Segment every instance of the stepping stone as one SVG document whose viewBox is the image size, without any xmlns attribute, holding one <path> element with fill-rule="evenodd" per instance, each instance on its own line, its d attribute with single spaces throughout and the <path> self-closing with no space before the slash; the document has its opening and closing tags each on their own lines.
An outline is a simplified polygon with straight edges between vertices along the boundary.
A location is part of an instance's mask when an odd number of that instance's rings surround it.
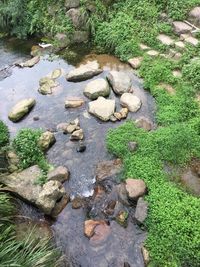
<svg viewBox="0 0 200 267">
<path fill-rule="evenodd" d="M 177 48 L 184 49 L 185 47 L 185 46 L 184 42 L 180 41 L 176 42 L 175 43 L 175 47 Z"/>
<path fill-rule="evenodd" d="M 182 74 L 180 70 L 174 70 L 172 73 L 174 77 L 181 78 L 182 76 Z"/>
<path fill-rule="evenodd" d="M 197 7 L 196 7 L 193 9 L 192 10 L 189 14 L 189 20 L 196 26 L 200 27 L 200 6 L 199 6 Z"/>
<path fill-rule="evenodd" d="M 171 37 L 164 34 L 159 34 L 161 35 L 158 35 L 157 39 L 164 45 L 170 46 L 174 44 L 174 41 Z"/>
<path fill-rule="evenodd" d="M 131 112 L 136 112 L 140 109 L 142 104 L 140 99 L 136 96 L 130 93 L 124 93 L 121 97 L 120 99 L 120 103 L 122 107 L 126 107 Z"/>
<path fill-rule="evenodd" d="M 181 34 L 180 36 L 180 40 L 183 41 L 191 36 L 191 34 Z"/>
<path fill-rule="evenodd" d="M 75 98 L 67 99 L 65 102 L 65 108 L 75 108 L 80 107 L 84 104 L 84 100 L 79 98 L 73 97 Z"/>
<path fill-rule="evenodd" d="M 107 78 L 112 87 L 113 90 L 116 94 L 121 95 L 124 93 L 129 92 L 131 88 L 132 82 L 131 78 L 125 72 L 121 71 L 112 71 L 108 74 Z"/>
<path fill-rule="evenodd" d="M 155 50 L 151 50 L 147 52 L 147 56 L 148 55 L 152 57 L 155 57 L 159 55 L 159 52 Z"/>
<path fill-rule="evenodd" d="M 199 40 L 191 36 L 190 36 L 186 38 L 185 41 L 186 42 L 194 46 L 197 46 L 199 44 Z"/>
<path fill-rule="evenodd" d="M 104 79 L 100 78 L 92 81 L 88 83 L 84 90 L 84 95 L 89 98 L 93 100 L 97 99 L 100 96 L 106 97 L 109 96 L 110 92 L 110 88 L 108 82 Z"/>
<path fill-rule="evenodd" d="M 131 200 L 136 201 L 146 193 L 147 189 L 146 185 L 144 181 L 140 179 L 136 179 L 128 178 L 125 183 L 125 187 L 128 195 L 128 198 Z"/>
<path fill-rule="evenodd" d="M 157 86 L 163 89 L 169 93 L 170 95 L 174 95 L 176 92 L 174 88 L 170 85 L 165 83 L 161 83 Z"/>
<path fill-rule="evenodd" d="M 143 58 L 141 57 L 135 57 L 133 58 L 128 60 L 128 62 L 131 66 L 133 69 L 137 69 L 140 68 Z"/>
<path fill-rule="evenodd" d="M 141 43 L 139 46 L 141 50 L 149 50 L 151 48 L 146 45 Z"/>
<path fill-rule="evenodd" d="M 173 22 L 173 25 L 175 33 L 179 35 L 186 33 L 188 33 L 192 31 L 192 27 L 185 23 L 185 22 L 180 21 L 177 21 Z"/>
</svg>

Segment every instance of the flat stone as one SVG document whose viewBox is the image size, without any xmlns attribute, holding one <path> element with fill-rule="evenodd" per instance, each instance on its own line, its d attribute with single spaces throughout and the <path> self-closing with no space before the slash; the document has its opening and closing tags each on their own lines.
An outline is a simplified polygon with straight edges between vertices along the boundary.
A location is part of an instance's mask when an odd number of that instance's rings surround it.
<svg viewBox="0 0 200 267">
<path fill-rule="evenodd" d="M 66 167 L 60 166 L 58 167 L 57 167 L 53 170 L 48 173 L 47 175 L 47 179 L 48 181 L 53 180 L 58 181 L 62 183 L 68 180 L 69 178 L 70 173 L 68 169 Z"/>
<path fill-rule="evenodd" d="M 170 84 L 162 83 L 161 83 L 157 86 L 163 89 L 169 93 L 171 95 L 175 95 L 176 91 Z"/>
<path fill-rule="evenodd" d="M 199 44 L 199 40 L 197 38 L 190 36 L 186 38 L 185 41 L 185 42 L 190 44 L 194 46 L 197 46 Z"/>
<path fill-rule="evenodd" d="M 91 78 L 101 73 L 104 70 L 102 70 L 96 60 L 91 62 L 87 62 L 89 63 L 82 65 L 79 67 L 72 70 L 68 73 L 66 78 L 68 81 L 77 82 L 86 80 Z"/>
<path fill-rule="evenodd" d="M 69 99 L 68 98 L 65 102 L 65 108 L 75 108 L 80 107 L 84 104 L 84 100 L 79 98 L 74 98 L 76 97 Z"/>
<path fill-rule="evenodd" d="M 194 24 L 199 27 L 200 27 L 200 6 L 196 6 L 198 7 L 193 8 L 189 14 L 189 20 Z"/>
<path fill-rule="evenodd" d="M 152 57 L 155 57 L 159 55 L 159 52 L 155 50 L 150 50 L 147 52 L 147 56 L 148 55 Z"/>
<path fill-rule="evenodd" d="M 89 113 L 93 114 L 95 116 L 100 119 L 104 121 L 108 121 L 110 119 L 111 115 L 113 115 L 115 111 L 115 100 L 106 99 L 103 97 L 98 97 L 98 99 L 89 103 Z"/>
<path fill-rule="evenodd" d="M 139 225 L 144 223 L 145 219 L 146 220 L 148 213 L 147 215 L 148 211 L 148 202 L 146 201 L 141 197 L 140 197 L 137 202 L 137 204 L 135 214 L 134 216 L 136 220 Z"/>
<path fill-rule="evenodd" d="M 141 43 L 139 46 L 141 50 L 149 50 L 151 48 L 146 45 Z"/>
<path fill-rule="evenodd" d="M 152 122 L 148 119 L 144 117 L 141 117 L 135 121 L 135 123 L 138 128 L 142 128 L 147 131 L 150 131 L 154 129 L 154 126 Z"/>
<path fill-rule="evenodd" d="M 96 99 L 100 96 L 106 97 L 109 96 L 110 92 L 110 88 L 108 83 L 105 79 L 101 78 L 92 81 L 88 83 L 84 90 L 84 95 L 91 99 L 91 100 L 95 100 Z"/>
<path fill-rule="evenodd" d="M 188 33 L 186 34 L 181 34 L 180 36 L 180 40 L 183 41 L 187 38 L 191 36 L 190 32 L 188 35 Z"/>
<path fill-rule="evenodd" d="M 130 93 L 125 93 L 121 96 L 120 100 L 120 104 L 124 107 L 129 108 L 127 109 L 131 112 L 136 112 L 140 109 L 142 104 L 140 99 L 136 96 Z"/>
<path fill-rule="evenodd" d="M 126 181 L 126 185 L 125 185 L 127 193 L 128 193 L 128 198 L 131 200 L 136 201 L 145 194 L 147 189 L 144 181 L 140 179 L 134 179 L 128 178 Z"/>
<path fill-rule="evenodd" d="M 84 134 L 82 129 L 78 130 L 77 130 L 72 133 L 70 140 L 74 141 L 79 140 L 83 140 L 84 138 Z"/>
<path fill-rule="evenodd" d="M 122 95 L 124 93 L 129 92 L 131 88 L 132 82 L 131 78 L 125 72 L 121 71 L 112 71 L 108 74 L 107 78 L 112 87 L 113 91 L 117 94 Z"/>
<path fill-rule="evenodd" d="M 164 45 L 170 46 L 174 44 L 174 40 L 169 36 L 164 34 L 159 34 L 161 35 L 158 35 L 157 39 Z"/>
<path fill-rule="evenodd" d="M 38 141 L 38 145 L 39 145 L 41 149 L 45 151 L 49 149 L 56 141 L 55 137 L 53 133 L 49 131 L 45 131 L 47 132 L 44 132 L 41 136 Z"/>
<path fill-rule="evenodd" d="M 145 267 L 147 267 L 150 261 L 150 256 L 148 251 L 143 245 L 141 249 L 143 257 L 145 265 Z"/>
<path fill-rule="evenodd" d="M 95 174 L 96 180 L 99 182 L 108 179 L 114 178 L 122 172 L 123 167 L 122 160 L 120 159 L 114 159 L 116 160 L 106 161 L 100 162 L 96 167 Z"/>
<path fill-rule="evenodd" d="M 51 79 L 58 79 L 62 74 L 62 70 L 60 69 L 55 69 L 50 75 Z"/>
<path fill-rule="evenodd" d="M 173 24 L 174 29 L 175 33 L 179 35 L 182 34 L 191 32 L 192 29 L 193 28 L 184 22 L 180 21 L 174 21 Z"/>
<path fill-rule="evenodd" d="M 29 113 L 31 109 L 36 103 L 35 99 L 31 98 L 26 99 L 22 100 L 15 105 L 11 110 L 8 116 L 11 121 L 16 122 L 23 118 L 27 113 Z"/>
<path fill-rule="evenodd" d="M 28 60 L 25 62 L 17 64 L 19 66 L 23 68 L 25 67 L 29 67 L 30 68 L 37 64 L 40 60 L 40 57 L 38 56 L 33 57 L 32 59 Z"/>
<path fill-rule="evenodd" d="M 176 42 L 175 43 L 175 47 L 182 49 L 186 48 L 185 47 L 185 46 L 184 42 L 180 41 Z"/>
<path fill-rule="evenodd" d="M 182 76 L 182 72 L 179 70 L 174 70 L 172 73 L 174 77 L 181 78 Z"/>
<path fill-rule="evenodd" d="M 139 69 L 142 63 L 143 57 L 134 57 L 136 58 L 129 59 L 128 62 L 131 66 L 133 69 Z"/>
</svg>

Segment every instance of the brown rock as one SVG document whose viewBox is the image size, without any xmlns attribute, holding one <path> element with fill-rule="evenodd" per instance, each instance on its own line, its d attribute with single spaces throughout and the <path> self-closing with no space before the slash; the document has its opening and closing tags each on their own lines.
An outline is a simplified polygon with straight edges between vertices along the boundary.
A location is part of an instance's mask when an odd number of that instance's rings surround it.
<svg viewBox="0 0 200 267">
<path fill-rule="evenodd" d="M 148 251 L 143 245 L 141 249 L 143 257 L 145 265 L 147 267 L 150 261 L 150 256 Z"/>
<path fill-rule="evenodd" d="M 134 57 L 136 58 L 129 59 L 128 62 L 131 66 L 133 69 L 136 69 L 140 68 L 143 58 L 141 57 Z"/>
<path fill-rule="evenodd" d="M 110 227 L 106 222 L 102 220 L 98 221 L 90 220 L 86 220 L 88 221 L 85 221 L 84 229 L 84 233 L 92 242 L 97 243 L 98 243 L 105 240 L 110 233 Z"/>
<path fill-rule="evenodd" d="M 132 141 L 128 143 L 128 148 L 131 152 L 135 152 L 137 150 L 138 146 L 137 142 L 132 142 Z"/>
<path fill-rule="evenodd" d="M 146 192 L 147 189 L 145 184 L 143 180 L 139 179 L 132 179 L 130 178 L 126 180 L 126 190 L 128 194 L 128 198 L 131 200 L 135 201 L 138 200 L 139 197 L 143 196 Z"/>
<path fill-rule="evenodd" d="M 135 123 L 138 128 L 142 128 L 147 131 L 149 131 L 153 130 L 154 127 L 153 126 L 152 122 L 147 119 L 148 118 L 142 117 L 138 119 L 135 121 Z"/>
<path fill-rule="evenodd" d="M 62 183 L 68 180 L 69 178 L 70 173 L 68 169 L 66 167 L 60 166 L 54 169 L 54 170 L 49 172 L 47 176 L 47 180 L 50 181 L 50 180 L 54 180 L 58 181 Z"/>
<path fill-rule="evenodd" d="M 121 159 L 117 159 L 109 161 L 104 161 L 99 163 L 96 168 L 95 174 L 97 181 L 102 181 L 106 179 L 110 178 L 121 173 L 122 169 L 122 163 Z"/>
<path fill-rule="evenodd" d="M 72 208 L 74 209 L 78 209 L 82 207 L 83 205 L 83 200 L 79 197 L 77 197 L 73 199 L 72 202 Z"/>
<path fill-rule="evenodd" d="M 122 108 L 119 113 L 121 114 L 122 119 L 126 119 L 128 115 L 129 110 L 127 109 L 129 108 Z"/>
<path fill-rule="evenodd" d="M 116 119 L 120 121 L 122 118 L 122 117 L 121 113 L 117 112 L 115 112 L 114 115 Z"/>
<path fill-rule="evenodd" d="M 82 129 L 78 130 L 77 130 L 72 133 L 70 140 L 74 141 L 79 140 L 83 140 L 84 138 L 84 134 Z"/>
<path fill-rule="evenodd" d="M 65 101 L 65 108 L 76 108 L 82 106 L 84 104 L 84 100 L 79 98 L 72 98 Z"/>
</svg>

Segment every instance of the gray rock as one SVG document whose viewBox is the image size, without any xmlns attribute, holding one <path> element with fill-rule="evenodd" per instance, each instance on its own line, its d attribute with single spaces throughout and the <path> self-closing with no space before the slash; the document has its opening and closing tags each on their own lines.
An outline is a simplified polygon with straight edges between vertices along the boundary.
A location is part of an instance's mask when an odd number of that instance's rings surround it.
<svg viewBox="0 0 200 267">
<path fill-rule="evenodd" d="M 97 61 L 91 61 L 86 64 L 82 65 L 79 67 L 72 70 L 68 73 L 66 78 L 68 81 L 77 82 L 86 80 L 92 78 L 92 77 L 97 75 L 101 73 L 103 71 L 100 68 L 99 63 L 98 65 Z"/>
<path fill-rule="evenodd" d="M 22 63 L 16 64 L 17 65 L 23 68 L 24 67 L 29 67 L 30 68 L 37 64 L 40 60 L 40 57 L 38 56 L 36 56 L 31 59 L 27 61 Z"/>
<path fill-rule="evenodd" d="M 200 27 L 200 6 L 197 7 L 194 8 L 194 10 L 193 8 L 189 15 L 189 20 L 194 24 L 199 27 Z"/>
<path fill-rule="evenodd" d="M 11 121 L 16 122 L 23 118 L 31 109 L 36 103 L 35 99 L 31 98 L 27 99 L 22 100 L 15 105 L 10 112 L 8 116 Z"/>
<path fill-rule="evenodd" d="M 65 101 L 65 108 L 75 108 L 80 107 L 84 104 L 84 100 L 79 98 L 74 98 L 76 97 L 72 98 L 71 98 Z"/>
<path fill-rule="evenodd" d="M 38 141 L 38 145 L 39 145 L 41 149 L 45 151 L 49 149 L 56 141 L 55 137 L 53 133 L 49 131 L 45 131 L 47 132 L 44 132 L 41 136 Z"/>
<path fill-rule="evenodd" d="M 138 200 L 135 213 L 135 216 L 134 216 L 136 220 L 139 225 L 144 223 L 145 219 L 146 220 L 148 213 L 147 215 L 148 211 L 148 203 L 149 202 L 145 201 L 141 196 Z"/>
<path fill-rule="evenodd" d="M 128 108 L 129 111 L 133 112 L 137 112 L 140 108 L 142 104 L 140 99 L 136 96 L 131 93 L 125 93 L 121 96 L 120 100 L 120 104 L 124 107 Z"/>
<path fill-rule="evenodd" d="M 128 62 L 131 66 L 133 69 L 137 69 L 140 68 L 140 67 L 142 63 L 143 57 L 136 57 L 129 59 Z"/>
<path fill-rule="evenodd" d="M 107 78 L 111 85 L 113 90 L 116 94 L 123 95 L 121 94 L 126 93 L 130 91 L 132 83 L 131 78 L 125 73 L 121 71 L 112 71 L 108 74 Z"/>
<path fill-rule="evenodd" d="M 108 121 L 113 114 L 114 114 L 115 108 L 115 100 L 108 100 L 103 97 L 99 97 L 98 99 L 89 103 L 89 113 L 93 114 L 95 116 L 100 119 L 104 121 Z"/>
<path fill-rule="evenodd" d="M 91 100 L 95 100 L 96 99 L 100 96 L 106 97 L 109 96 L 110 92 L 109 84 L 108 83 L 105 79 L 101 78 L 92 81 L 87 84 L 84 90 L 84 95 L 91 99 Z"/>
<path fill-rule="evenodd" d="M 66 9 L 76 8 L 80 6 L 80 0 L 65 0 L 65 5 Z"/>
<path fill-rule="evenodd" d="M 69 17 L 72 22 L 73 25 L 76 30 L 83 30 L 81 29 L 85 30 L 87 28 L 87 24 L 88 16 L 87 12 L 83 12 L 81 8 L 71 8 L 71 9 L 67 11 L 66 16 Z"/>
<path fill-rule="evenodd" d="M 55 37 L 56 40 L 58 44 L 59 49 L 60 48 L 65 48 L 69 46 L 70 44 L 70 38 L 64 33 L 57 33 Z"/>
<path fill-rule="evenodd" d="M 174 29 L 175 33 L 179 35 L 182 34 L 191 32 L 192 29 L 193 28 L 184 22 L 180 21 L 174 21 L 173 24 Z"/>
<path fill-rule="evenodd" d="M 61 183 L 62 183 L 68 180 L 69 178 L 70 173 L 68 169 L 66 167 L 60 166 L 56 168 L 48 173 L 47 178 L 48 181 L 52 180 L 59 181 Z"/>
<path fill-rule="evenodd" d="M 116 178 L 116 175 L 118 175 L 122 172 L 123 168 L 122 160 L 120 159 L 114 159 L 116 160 L 106 161 L 105 161 L 98 163 L 97 167 L 96 165 L 95 176 L 97 181 L 100 182 L 107 179 Z"/>
<path fill-rule="evenodd" d="M 164 34 L 159 34 L 157 38 L 160 42 L 164 45 L 170 46 L 174 44 L 174 40 L 169 36 Z"/>
<path fill-rule="evenodd" d="M 144 117 L 142 117 L 138 119 L 135 121 L 135 123 L 138 128 L 142 128 L 147 131 L 150 131 L 154 129 L 154 126 L 152 122 L 146 118 Z"/>
<path fill-rule="evenodd" d="M 80 31 L 77 30 L 73 32 L 73 34 L 70 39 L 71 43 L 76 44 L 83 43 L 87 43 L 89 40 L 89 31 L 82 31 L 84 30 Z"/>
</svg>

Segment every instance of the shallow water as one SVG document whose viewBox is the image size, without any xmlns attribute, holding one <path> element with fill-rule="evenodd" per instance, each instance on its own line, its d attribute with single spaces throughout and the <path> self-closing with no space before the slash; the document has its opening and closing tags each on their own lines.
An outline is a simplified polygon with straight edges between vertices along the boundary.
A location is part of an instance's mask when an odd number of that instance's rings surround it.
<svg viewBox="0 0 200 267">
<path fill-rule="evenodd" d="M 101 122 L 87 113 L 88 99 L 84 97 L 83 90 L 89 80 L 77 83 L 67 82 L 65 78 L 65 74 L 75 67 L 60 59 L 56 59 L 52 62 L 44 58 L 33 68 L 27 68 L 21 69 L 17 67 L 12 67 L 12 75 L 8 77 L 0 82 L 0 118 L 8 125 L 12 138 L 18 130 L 25 127 L 36 128 L 50 129 L 55 132 L 56 142 L 54 146 L 48 151 L 47 156 L 50 163 L 56 166 L 62 165 L 68 167 L 71 173 L 70 179 L 65 186 L 70 191 L 71 197 L 79 195 L 84 196 L 88 196 L 93 193 L 94 183 L 94 173 L 95 167 L 99 162 L 113 158 L 106 150 L 105 139 L 107 131 L 111 128 L 117 127 L 123 122 Z M 126 229 L 120 226 L 114 221 L 111 222 L 111 234 L 106 242 L 96 247 L 91 245 L 88 239 L 84 237 L 83 228 L 83 223 L 86 218 L 86 213 L 83 209 L 75 210 L 71 209 L 71 204 L 68 204 L 52 226 L 57 244 L 59 245 L 67 257 L 69 264 L 65 266 L 98 267 L 121 267 L 126 260 L 133 267 L 143 267 L 143 261 L 141 257 L 140 249 L 141 241 L 144 240 L 145 232 L 142 231 L 135 225 L 131 222 Z M 154 121 L 154 100 L 148 92 L 143 89 L 141 80 L 135 75 L 132 69 L 128 65 L 121 62 L 116 58 L 108 55 L 99 55 L 91 54 L 85 56 L 80 63 L 86 62 L 89 60 L 98 60 L 104 71 L 103 73 L 93 78 L 106 77 L 109 70 L 123 70 L 131 76 L 133 81 L 132 87 L 134 91 L 135 95 L 139 96 L 143 104 L 141 109 L 136 113 L 129 113 L 128 119 L 134 119 L 144 116 Z M 78 117 L 80 120 L 80 124 L 84 131 L 85 135 L 85 143 L 88 149 L 83 153 L 77 153 L 76 150 L 77 143 L 69 141 L 70 136 L 56 131 L 56 127 L 59 123 L 72 121 Z M 20 122 L 14 123 L 8 120 L 8 113 L 12 106 L 22 99 L 29 97 L 34 97 L 37 103 L 33 110 Z M 45 96 L 38 93 L 39 79 L 44 77 L 57 68 L 61 68 L 64 71 L 62 77 L 58 79 L 60 86 L 56 89 L 52 95 Z M 26 53 L 14 53 L 8 50 L 0 54 L 0 67 L 4 64 L 11 64 L 17 59 L 27 57 Z M 85 100 L 85 104 L 80 108 L 65 110 L 64 103 L 66 98 L 75 96 L 81 97 Z M 24 214 L 35 217 L 35 209 L 24 206 Z M 109 98 L 115 98 L 117 103 L 117 109 L 120 110 L 119 99 L 112 93 Z M 36 116 L 40 117 L 38 121 L 32 120 Z M 0 42 L 0 51 L 5 50 Z"/>
</svg>

